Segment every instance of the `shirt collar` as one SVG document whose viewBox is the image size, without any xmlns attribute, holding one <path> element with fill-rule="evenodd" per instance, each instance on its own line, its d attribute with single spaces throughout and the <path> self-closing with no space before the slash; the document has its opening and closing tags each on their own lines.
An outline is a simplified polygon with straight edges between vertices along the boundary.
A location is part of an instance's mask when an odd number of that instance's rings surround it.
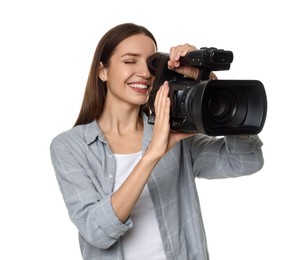
<svg viewBox="0 0 306 260">
<path fill-rule="evenodd" d="M 88 145 L 92 143 L 98 138 L 103 142 L 106 142 L 106 140 L 103 134 L 100 129 L 97 121 L 96 120 L 92 121 L 92 122 L 85 125 L 85 129 L 84 133 L 86 141 Z"/>
</svg>

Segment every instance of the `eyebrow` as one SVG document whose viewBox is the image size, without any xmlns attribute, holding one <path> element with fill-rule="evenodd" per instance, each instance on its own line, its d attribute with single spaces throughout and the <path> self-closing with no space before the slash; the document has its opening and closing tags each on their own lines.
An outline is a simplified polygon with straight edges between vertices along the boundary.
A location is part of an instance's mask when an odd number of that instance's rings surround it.
<svg viewBox="0 0 306 260">
<path fill-rule="evenodd" d="M 122 55 L 121 54 L 121 58 L 127 56 L 139 57 L 140 55 L 141 54 L 133 53 L 126 53 Z"/>
</svg>

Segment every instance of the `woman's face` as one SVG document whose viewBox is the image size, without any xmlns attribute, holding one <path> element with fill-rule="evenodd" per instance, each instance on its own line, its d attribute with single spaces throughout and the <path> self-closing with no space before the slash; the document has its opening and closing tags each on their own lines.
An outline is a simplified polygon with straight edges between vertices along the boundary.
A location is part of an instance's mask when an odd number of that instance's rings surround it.
<svg viewBox="0 0 306 260">
<path fill-rule="evenodd" d="M 142 34 L 138 34 L 129 37 L 122 41 L 116 48 L 110 59 L 109 66 L 102 69 L 99 75 L 102 80 L 107 81 L 108 92 L 107 93 L 107 100 L 119 104 L 123 102 L 130 105 L 136 105 L 138 106 L 145 103 L 148 99 L 153 79 L 148 68 L 146 61 L 148 57 L 156 52 L 156 46 L 151 38 Z"/>
</svg>

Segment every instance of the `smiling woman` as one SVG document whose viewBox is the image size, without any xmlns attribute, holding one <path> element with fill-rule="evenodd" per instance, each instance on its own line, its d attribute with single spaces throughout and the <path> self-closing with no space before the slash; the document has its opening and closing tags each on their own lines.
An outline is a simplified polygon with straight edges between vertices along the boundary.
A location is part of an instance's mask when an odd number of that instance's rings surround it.
<svg viewBox="0 0 306 260">
<path fill-rule="evenodd" d="M 146 61 L 148 57 L 156 52 L 156 46 L 153 40 L 147 36 L 142 34 L 138 34 L 129 37 L 119 43 L 109 62 L 105 65 L 100 61 L 99 76 L 103 81 L 107 82 L 108 91 L 108 95 L 106 99 L 106 109 L 110 106 L 116 107 L 116 109 L 120 109 L 122 105 L 133 106 L 137 106 L 145 104 L 148 98 L 149 91 L 148 87 L 152 84 L 152 76 L 149 71 Z M 130 92 L 131 89 L 136 92 L 143 95 L 136 95 Z M 121 102 L 125 100 L 128 102 Z"/>
<path fill-rule="evenodd" d="M 146 28 L 135 24 L 125 23 L 112 28 L 101 39 L 96 49 L 92 63 L 79 116 L 73 128 L 60 134 L 53 139 L 51 145 L 51 156 L 57 179 L 71 219 L 79 231 L 82 256 L 85 260 L 123 259 L 127 260 L 174 259 L 183 260 L 190 259 L 209 260 L 195 177 L 211 179 L 242 176 L 256 172 L 264 165 L 261 149 L 262 143 L 257 135 L 251 136 L 231 136 L 216 138 L 199 133 L 177 133 L 170 130 L 170 103 L 168 82 L 164 82 L 156 94 L 154 102 L 155 116 L 154 126 L 148 123 L 147 110 L 147 102 L 153 79 L 147 65 L 147 59 L 158 50 L 155 38 Z M 196 80 L 199 73 L 197 68 L 180 65 L 180 59 L 196 48 L 188 43 L 171 47 L 169 55 L 168 68 Z"/>
</svg>

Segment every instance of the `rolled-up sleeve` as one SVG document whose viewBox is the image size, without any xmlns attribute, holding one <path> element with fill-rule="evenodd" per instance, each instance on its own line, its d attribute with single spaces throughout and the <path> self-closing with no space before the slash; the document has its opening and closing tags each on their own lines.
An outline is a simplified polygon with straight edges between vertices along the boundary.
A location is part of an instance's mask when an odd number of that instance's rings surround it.
<svg viewBox="0 0 306 260">
<path fill-rule="evenodd" d="M 191 143 L 191 147 L 193 162 L 193 168 L 196 176 L 209 179 L 235 177 L 252 174 L 259 171 L 264 166 L 264 160 L 261 148 L 263 144 L 258 135 L 246 136 L 228 136 L 220 138 L 210 137 L 202 135 L 196 135 Z"/>
<path fill-rule="evenodd" d="M 50 147 L 50 151 L 52 163 L 55 170 L 57 180 L 67 208 L 70 218 L 86 241 L 94 246 L 102 249 L 106 249 L 113 245 L 124 233 L 132 227 L 132 222 L 130 218 L 124 223 L 118 219 L 112 207 L 111 200 L 112 193 L 103 191 L 96 175 L 90 167 L 86 154 L 82 154 L 81 146 L 76 143 L 70 143 L 62 138 L 58 137 L 53 139 Z"/>
</svg>

